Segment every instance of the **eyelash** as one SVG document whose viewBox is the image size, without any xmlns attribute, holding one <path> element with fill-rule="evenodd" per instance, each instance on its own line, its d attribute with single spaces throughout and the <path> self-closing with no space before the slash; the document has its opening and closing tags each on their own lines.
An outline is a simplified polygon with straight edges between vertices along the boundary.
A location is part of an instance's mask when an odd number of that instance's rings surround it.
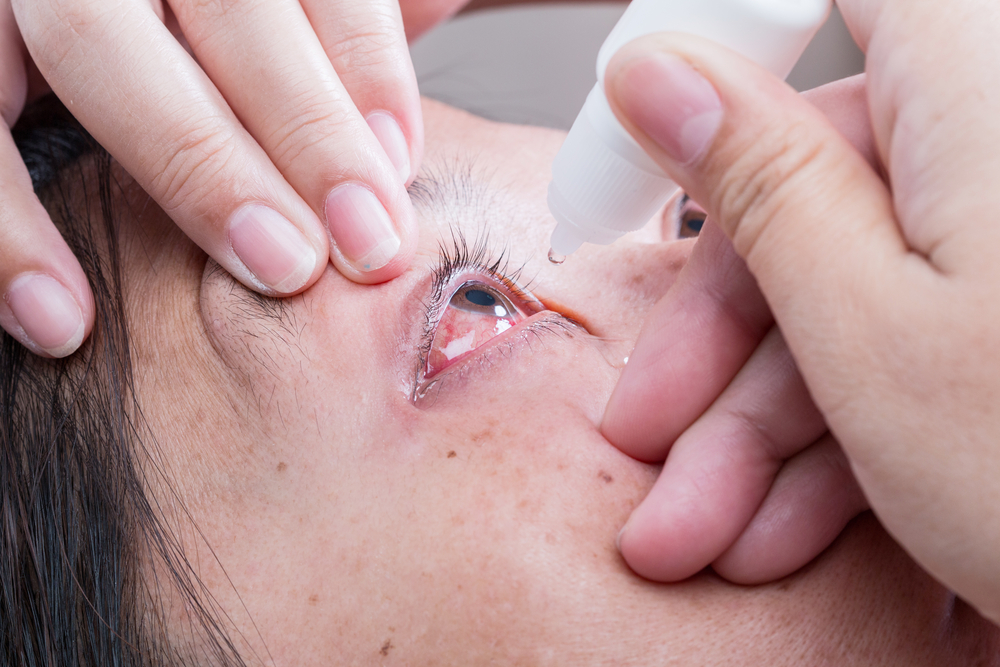
<svg viewBox="0 0 1000 667">
<path fill-rule="evenodd" d="M 464 235 L 453 230 L 451 244 L 441 243 L 439 247 L 439 259 L 433 271 L 430 293 L 426 302 L 423 328 L 420 340 L 418 367 L 415 377 L 414 392 L 415 396 L 431 350 L 439 321 L 453 294 L 452 287 L 456 278 L 467 272 L 478 275 L 471 280 L 478 280 L 488 285 L 492 280 L 519 303 L 538 304 L 540 312 L 544 308 L 528 291 L 532 281 L 522 287 L 518 285 L 524 267 L 511 267 L 508 250 L 504 248 L 498 253 L 491 252 L 488 235 L 481 235 L 470 245 Z M 577 324 L 559 315 L 559 319 L 539 322 L 537 326 L 538 332 L 575 331 Z M 439 375 L 432 382 L 439 383 L 443 378 Z"/>
</svg>

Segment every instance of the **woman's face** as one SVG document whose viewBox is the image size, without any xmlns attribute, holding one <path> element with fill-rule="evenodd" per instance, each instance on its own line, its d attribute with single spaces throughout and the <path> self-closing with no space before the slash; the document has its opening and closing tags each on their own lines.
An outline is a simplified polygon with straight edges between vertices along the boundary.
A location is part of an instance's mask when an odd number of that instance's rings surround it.
<svg viewBox="0 0 1000 667">
<path fill-rule="evenodd" d="M 550 163 L 563 135 L 555 131 L 490 123 L 432 102 L 425 102 L 427 158 L 414 198 L 421 226 L 421 250 L 409 271 L 390 284 L 354 285 L 331 268 L 307 293 L 282 302 L 260 299 L 237 284 L 186 241 L 160 212 L 134 202 L 135 225 L 125 225 L 125 251 L 140 403 L 157 443 L 164 483 L 150 484 L 208 590 L 228 616 L 241 651 L 278 665 L 383 664 L 431 665 L 518 664 L 843 664 L 849 654 L 866 664 L 933 664 L 954 647 L 946 619 L 951 597 L 917 571 L 870 519 L 858 521 L 818 562 L 773 587 L 733 587 L 706 573 L 679 585 L 656 585 L 632 575 L 614 548 L 616 533 L 653 481 L 658 469 L 621 455 L 597 430 L 604 407 L 648 309 L 665 293 L 683 266 L 692 244 L 663 238 L 658 226 L 608 247 L 585 247 L 558 268 L 545 260 L 552 222 L 544 202 Z M 171 606 L 171 622 L 181 645 L 193 641 L 183 605 Z"/>
</svg>

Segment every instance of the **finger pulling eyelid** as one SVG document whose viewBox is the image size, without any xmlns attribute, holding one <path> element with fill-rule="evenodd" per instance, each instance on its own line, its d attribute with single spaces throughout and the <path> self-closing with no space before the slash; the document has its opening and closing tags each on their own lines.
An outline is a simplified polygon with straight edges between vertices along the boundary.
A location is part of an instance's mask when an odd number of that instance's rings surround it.
<svg viewBox="0 0 1000 667">
<path fill-rule="evenodd" d="M 546 310 L 557 313 L 588 333 L 594 335 L 592 323 L 580 312 L 562 303 L 555 298 L 546 296 L 547 297 L 536 297 Z"/>
</svg>

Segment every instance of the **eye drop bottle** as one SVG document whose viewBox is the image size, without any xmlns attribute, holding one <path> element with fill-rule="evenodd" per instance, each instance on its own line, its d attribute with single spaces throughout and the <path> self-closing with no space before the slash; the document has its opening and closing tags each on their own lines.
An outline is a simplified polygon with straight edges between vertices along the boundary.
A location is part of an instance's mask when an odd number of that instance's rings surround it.
<svg viewBox="0 0 1000 667">
<path fill-rule="evenodd" d="M 639 229 L 665 204 L 677 187 L 620 124 L 610 108 L 604 92 L 604 73 L 613 54 L 628 42 L 642 35 L 664 31 L 685 32 L 713 40 L 757 62 L 781 78 L 786 77 L 830 12 L 832 0 L 633 0 L 602 46 L 597 57 L 597 81 L 552 165 L 553 178 L 548 188 L 548 205 L 557 223 L 551 239 L 550 259 L 555 261 L 576 251 L 584 242 L 609 244 L 624 234 Z"/>
</svg>

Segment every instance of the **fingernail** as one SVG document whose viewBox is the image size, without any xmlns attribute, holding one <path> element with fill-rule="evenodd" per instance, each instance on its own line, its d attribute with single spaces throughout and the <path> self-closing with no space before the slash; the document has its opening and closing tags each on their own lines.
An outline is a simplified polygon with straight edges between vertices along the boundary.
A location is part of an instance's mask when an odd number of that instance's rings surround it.
<svg viewBox="0 0 1000 667">
<path fill-rule="evenodd" d="M 53 278 L 43 274 L 30 274 L 18 277 L 11 283 L 6 298 L 7 303 L 26 337 L 39 348 L 53 357 L 59 358 L 67 356 L 78 349 L 83 340 L 85 329 L 83 314 L 79 304 L 62 284 Z"/>
<path fill-rule="evenodd" d="M 616 98 L 621 108 L 633 123 L 643 131 L 681 165 L 691 164 L 707 151 L 721 124 L 723 113 L 721 101 L 714 87 L 692 67 L 680 58 L 667 54 L 657 53 L 623 64 L 623 70 L 614 80 Z"/>
<path fill-rule="evenodd" d="M 375 194 L 363 186 L 355 183 L 349 183 L 337 187 L 328 196 L 325 207 L 330 232 L 336 245 L 347 260 L 360 271 L 373 271 L 386 265 L 395 257 L 401 245 L 389 215 Z"/>
<path fill-rule="evenodd" d="M 291 293 L 301 288 L 308 280 L 315 269 L 317 258 L 315 251 L 298 228 L 276 211 L 263 205 L 247 205 L 237 211 L 230 220 L 229 235 L 232 248 L 246 266 L 263 285 L 279 293 Z"/>
<path fill-rule="evenodd" d="M 370 128 L 378 140 L 392 163 L 399 173 L 403 183 L 407 181 L 410 175 L 410 160 L 407 142 L 399 124 L 391 114 L 382 111 L 378 111 L 370 114 L 366 119 Z"/>
</svg>

